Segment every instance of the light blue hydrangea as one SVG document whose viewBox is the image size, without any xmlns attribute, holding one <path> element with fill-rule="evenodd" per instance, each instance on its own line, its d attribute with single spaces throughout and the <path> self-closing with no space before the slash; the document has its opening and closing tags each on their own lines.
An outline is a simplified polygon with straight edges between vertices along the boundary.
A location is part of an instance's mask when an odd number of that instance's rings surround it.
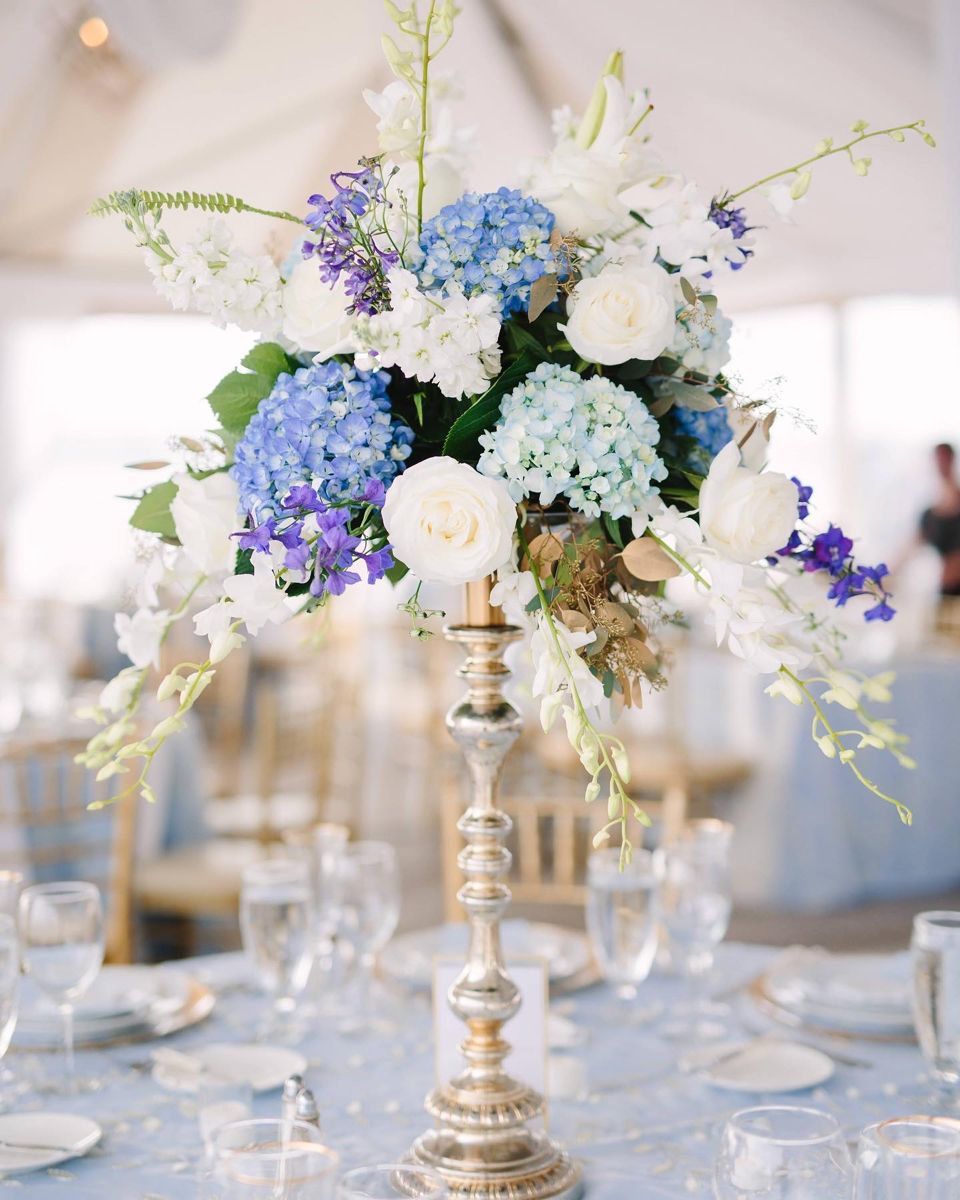
<svg viewBox="0 0 960 1200">
<path fill-rule="evenodd" d="M 706 475 L 714 458 L 733 438 L 727 409 L 722 405 L 708 411 L 701 412 L 675 404 L 666 420 L 668 424 L 663 436 L 662 451 L 666 457 L 674 459 L 687 469 Z M 685 442 L 680 439 L 692 439 L 693 443 Z"/>
<path fill-rule="evenodd" d="M 389 373 L 361 371 L 333 360 L 279 375 L 271 392 L 259 405 L 235 451 L 235 463 L 230 473 L 238 484 L 242 508 L 260 518 L 278 511 L 292 484 L 312 484 L 322 499 L 331 502 L 360 498 L 371 479 L 388 485 L 411 452 L 413 433 L 407 425 L 392 416 L 387 390 Z"/>
<path fill-rule="evenodd" d="M 556 219 L 546 207 L 515 189 L 501 188 L 491 194 L 466 193 L 424 224 L 419 243 L 422 256 L 416 270 L 424 290 L 448 288 L 451 283 L 459 285 L 468 297 L 487 292 L 495 298 L 503 316 L 526 308 L 530 295 L 530 285 L 555 264 L 549 240 Z"/>
<path fill-rule="evenodd" d="M 572 508 L 594 518 L 605 512 L 615 518 L 634 515 L 668 472 L 655 451 L 661 431 L 640 397 L 601 375 L 582 378 L 575 370 L 544 362 L 502 400 L 499 425 L 479 438 L 483 452 L 477 467 L 487 475 L 504 478 L 515 502 L 536 494 L 545 506 L 563 494 Z"/>
</svg>

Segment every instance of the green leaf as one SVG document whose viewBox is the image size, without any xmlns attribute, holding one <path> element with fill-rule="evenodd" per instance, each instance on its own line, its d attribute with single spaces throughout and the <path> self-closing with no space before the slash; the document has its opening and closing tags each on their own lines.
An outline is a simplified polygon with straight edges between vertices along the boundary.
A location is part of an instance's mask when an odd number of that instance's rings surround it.
<svg viewBox="0 0 960 1200">
<path fill-rule="evenodd" d="M 508 321 L 504 328 L 507 340 L 510 349 L 518 354 L 527 353 L 536 357 L 536 361 L 546 361 L 550 355 L 544 346 L 534 335 L 530 330 L 516 321 Z"/>
<path fill-rule="evenodd" d="M 390 568 L 386 571 L 386 577 L 393 586 L 397 585 L 409 572 L 409 568 L 402 562 L 395 560 L 394 566 Z"/>
<path fill-rule="evenodd" d="M 607 513 L 603 513 L 603 526 L 613 543 L 622 548 L 624 545 L 624 540 L 620 528 L 619 520 L 615 519 Z"/>
<path fill-rule="evenodd" d="M 172 481 L 167 480 L 157 484 L 148 489 L 142 494 L 129 522 L 135 528 L 176 541 L 176 530 L 170 510 L 170 506 L 177 492 L 177 485 Z"/>
<path fill-rule="evenodd" d="M 206 399 L 226 432 L 241 435 L 263 399 L 270 393 L 280 373 L 294 371 L 299 364 L 276 343 L 259 343 L 252 348 L 241 361 L 246 370 L 234 370 L 220 381 Z"/>
<path fill-rule="evenodd" d="M 475 463 L 479 455 L 478 436 L 495 426 L 499 417 L 501 398 L 527 376 L 536 367 L 537 361 L 525 351 L 514 363 L 501 373 L 488 390 L 455 420 L 444 442 L 443 453 L 463 462 Z"/>
</svg>

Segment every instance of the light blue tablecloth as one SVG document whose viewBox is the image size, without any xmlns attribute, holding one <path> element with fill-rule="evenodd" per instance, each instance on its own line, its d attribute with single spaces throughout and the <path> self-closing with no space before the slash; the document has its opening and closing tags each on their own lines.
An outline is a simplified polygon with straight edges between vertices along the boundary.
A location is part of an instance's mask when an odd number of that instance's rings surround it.
<svg viewBox="0 0 960 1200">
<path fill-rule="evenodd" d="M 559 1001 L 558 1010 L 583 1031 L 583 1043 L 555 1055 L 565 1064 L 563 1075 L 585 1077 L 572 1097 L 551 1100 L 551 1128 L 583 1162 L 590 1200 L 677 1200 L 711 1196 L 711 1168 L 721 1124 L 733 1110 L 765 1099 L 717 1090 L 675 1068 L 674 1051 L 647 1028 L 626 1025 L 624 1011 L 604 987 L 596 987 Z M 147 1059 L 150 1047 L 140 1044 L 80 1054 L 81 1072 L 103 1078 L 102 1091 L 69 1101 L 26 1095 L 17 1108 L 73 1110 L 93 1116 L 105 1127 L 104 1143 L 88 1158 L 0 1184 L 0 1188 L 22 1186 L 32 1197 L 68 1200 L 192 1200 L 204 1194 L 198 1181 L 199 1133 L 192 1099 L 162 1091 L 136 1064 Z M 426 1125 L 421 1101 L 432 1082 L 433 1062 L 429 1005 L 424 995 L 396 1005 L 394 1032 L 375 1036 L 346 1036 L 331 1021 L 319 1022 L 303 1047 L 310 1060 L 308 1080 L 316 1090 L 329 1143 L 339 1151 L 345 1166 L 394 1160 Z M 839 1067 L 833 1079 L 821 1088 L 786 1100 L 833 1110 L 852 1137 L 862 1125 L 882 1117 L 921 1111 L 928 1089 L 918 1051 L 912 1047 L 862 1044 L 851 1051 L 871 1061 L 870 1068 Z M 169 1040 L 183 1050 L 211 1041 L 250 1041 L 263 1003 L 253 992 L 236 989 L 238 959 L 233 955 L 194 961 L 194 968 L 212 981 L 234 979 L 208 1023 Z M 722 987 L 751 977 L 774 953 L 761 947 L 723 946 L 716 984 Z M 678 982 L 654 977 L 643 989 L 643 1001 L 669 1002 L 678 995 Z M 23 1077 L 44 1057 L 13 1053 L 8 1064 Z M 259 1115 L 274 1115 L 279 1103 L 275 1092 L 255 1101 Z"/>
</svg>

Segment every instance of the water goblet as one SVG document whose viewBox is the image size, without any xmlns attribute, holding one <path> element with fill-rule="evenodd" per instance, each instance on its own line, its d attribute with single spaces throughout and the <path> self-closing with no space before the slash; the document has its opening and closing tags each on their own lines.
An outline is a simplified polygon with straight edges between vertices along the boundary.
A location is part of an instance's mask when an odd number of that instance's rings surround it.
<svg viewBox="0 0 960 1200">
<path fill-rule="evenodd" d="M 631 861 L 621 866 L 621 851 L 611 848 L 596 851 L 589 856 L 587 867 L 587 888 L 586 923 L 595 957 L 606 982 L 611 985 L 619 999 L 630 1002 L 637 997 L 637 986 L 648 977 L 656 955 L 657 939 L 657 875 L 653 853 L 642 849 L 634 850 Z"/>
<path fill-rule="evenodd" d="M 12 915 L 0 912 L 0 1061 L 1 1063 L 9 1047 L 16 1024 L 20 973 L 20 957 L 16 923 Z M 9 1072 L 3 1071 L 3 1083 L 9 1083 L 11 1077 Z"/>
<path fill-rule="evenodd" d="M 357 1168 L 343 1174 L 337 1193 L 338 1200 L 394 1200 L 401 1197 L 416 1197 L 420 1200 L 445 1200 L 450 1195 L 445 1181 L 435 1170 L 408 1162 Z"/>
<path fill-rule="evenodd" d="M 723 1132 L 714 1175 L 715 1200 L 849 1200 L 852 1175 L 852 1165 L 846 1142 L 836 1118 L 817 1109 L 782 1106 L 742 1109 L 729 1119 Z"/>
<path fill-rule="evenodd" d="M 933 1100 L 933 1106 L 953 1113 L 960 1104 L 960 912 L 933 911 L 919 914 L 914 918 L 911 951 L 913 971 L 913 1001 L 914 1021 L 921 1050 L 930 1067 L 938 1093 Z"/>
<path fill-rule="evenodd" d="M 17 870 L 0 870 L 0 914 L 5 914 L 16 919 L 19 903 L 19 897 L 25 882 L 23 874 Z"/>
<path fill-rule="evenodd" d="M 346 844 L 332 862 L 332 889 L 338 944 L 346 944 L 356 970 L 355 981 L 357 991 L 355 1011 L 368 1017 L 373 1015 L 377 1000 L 374 977 L 376 957 L 390 939 L 398 925 L 400 910 L 400 884 L 396 850 L 385 842 L 359 841 Z"/>
<path fill-rule="evenodd" d="M 706 994 L 717 946 L 726 934 L 731 912 L 731 881 L 729 855 L 733 827 L 724 821 L 709 819 L 690 822 L 680 837 L 656 851 L 660 884 L 658 900 L 661 923 L 669 938 L 671 957 L 690 986 L 692 999 L 673 1008 L 670 1024 L 663 1028 L 664 1036 L 686 1040 L 703 1040 L 724 1036 L 722 1020 L 728 1013 L 726 1006 L 709 1002 Z"/>
<path fill-rule="evenodd" d="M 313 935 L 312 894 L 308 864 L 302 860 L 276 859 L 250 864 L 243 870 L 240 903 L 240 923 L 244 951 L 262 988 L 273 1000 L 272 1019 L 267 1022 L 264 1032 L 294 1034 L 290 1021 L 310 973 L 313 955 Z"/>
<path fill-rule="evenodd" d="M 218 1200 L 333 1200 L 339 1159 L 337 1154 L 324 1145 L 319 1129 L 305 1122 L 276 1119 L 254 1119 L 227 1123 L 213 1134 L 212 1170 Z"/>
<path fill-rule="evenodd" d="M 19 925 L 21 956 L 24 971 L 56 1006 L 63 1022 L 66 1073 L 55 1085 L 55 1090 L 77 1091 L 74 1044 L 74 1015 L 76 1001 L 86 993 L 102 967 L 104 951 L 104 930 L 103 909 L 99 889 L 91 883 L 72 881 L 31 885 L 22 891 L 19 903 Z"/>
<path fill-rule="evenodd" d="M 854 1200 L 954 1200 L 960 1193 L 960 1121 L 944 1117 L 911 1116 L 883 1121 L 866 1128 L 861 1135 L 857 1153 Z"/>
</svg>

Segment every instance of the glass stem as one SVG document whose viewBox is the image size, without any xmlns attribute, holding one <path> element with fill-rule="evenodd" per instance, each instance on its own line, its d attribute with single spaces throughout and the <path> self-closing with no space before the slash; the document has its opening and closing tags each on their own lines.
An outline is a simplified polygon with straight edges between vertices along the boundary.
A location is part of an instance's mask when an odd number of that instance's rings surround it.
<svg viewBox="0 0 960 1200">
<path fill-rule="evenodd" d="M 68 1092 L 72 1094 L 77 1090 L 76 1065 L 75 1060 L 74 1017 L 74 1008 L 72 1004 L 62 1004 L 59 1009 L 63 1023 L 66 1076 L 66 1087 Z"/>
</svg>

